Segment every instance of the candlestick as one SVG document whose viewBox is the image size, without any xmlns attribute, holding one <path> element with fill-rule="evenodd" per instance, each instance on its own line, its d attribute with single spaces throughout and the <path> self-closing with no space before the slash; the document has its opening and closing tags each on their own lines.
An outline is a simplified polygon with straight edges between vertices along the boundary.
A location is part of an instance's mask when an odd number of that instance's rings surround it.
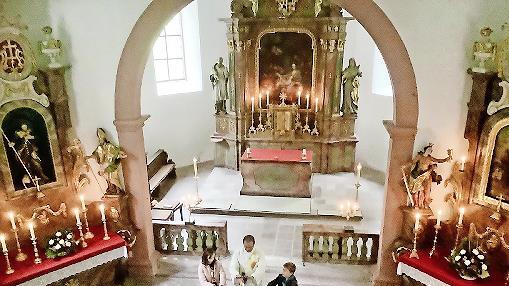
<svg viewBox="0 0 509 286">
<path fill-rule="evenodd" d="M 251 97 L 251 125 L 249 129 L 249 134 L 256 134 L 256 128 L 254 126 L 254 97 Z"/>
<path fill-rule="evenodd" d="M 85 240 L 84 235 L 82 230 L 82 226 L 81 222 L 78 222 L 76 225 L 78 229 L 80 237 L 80 240 L 82 248 L 86 248 L 88 245 Z M 78 215 L 77 217 L 79 217 Z"/>
<path fill-rule="evenodd" d="M 358 199 L 359 190 L 361 185 L 359 184 L 361 183 L 357 183 L 354 185 L 356 190 L 355 201 L 358 203 L 359 200 Z"/>
<path fill-rule="evenodd" d="M 33 240 L 37 239 L 36 238 L 34 229 L 34 225 L 33 222 L 30 221 L 28 224 L 29 229 L 30 233 L 30 238 Z"/>
<path fill-rule="evenodd" d="M 82 210 L 85 210 L 86 208 L 86 206 L 84 201 L 84 197 L 85 196 L 81 195 L 79 197 L 81 204 Z"/>
<path fill-rule="evenodd" d="M 461 161 L 459 171 L 464 172 L 465 170 L 466 158 L 464 155 L 461 159 Z"/>
<path fill-rule="evenodd" d="M 16 230 L 17 228 L 14 217 L 15 217 L 13 212 L 9 212 L 8 215 L 12 228 L 12 230 Z"/>
<path fill-rule="evenodd" d="M 318 97 L 315 97 L 315 113 L 319 112 L 318 111 Z"/>
<path fill-rule="evenodd" d="M 85 226 L 86 232 L 84 236 L 85 239 L 91 239 L 95 236 L 94 235 L 90 230 L 87 215 L 87 208 L 86 208 L 82 211 L 83 213 L 85 222 Z"/>
<path fill-rule="evenodd" d="M 20 245 L 18 234 L 18 229 L 13 229 L 14 234 L 17 248 L 17 252 L 18 252 L 15 258 L 16 261 L 21 262 L 26 260 L 27 259 L 27 255 L 26 254 L 22 252 Z"/>
<path fill-rule="evenodd" d="M 309 97 L 310 97 L 309 93 L 307 94 L 306 95 L 306 109 L 309 109 Z"/>
<path fill-rule="evenodd" d="M 310 134 L 313 135 L 318 136 L 319 134 L 318 127 L 317 129 L 317 124 L 316 113 L 315 116 L 314 127 Z"/>
<path fill-rule="evenodd" d="M 260 108 L 259 117 L 259 123 L 257 127 L 257 131 L 263 132 L 264 130 L 265 132 L 265 128 L 263 124 L 262 123 L 262 113 Z M 260 103 L 261 105 L 261 100 Z"/>
<path fill-rule="evenodd" d="M 99 208 L 101 215 L 101 220 L 104 221 L 106 220 L 105 213 L 105 208 L 104 204 L 100 204 L 99 207 Z"/>
<path fill-rule="evenodd" d="M 249 159 L 251 156 L 251 150 L 248 146 L 246 149 L 246 154 Z"/>
<path fill-rule="evenodd" d="M 440 227 L 441 221 L 442 210 L 439 209 L 437 213 L 437 217 L 436 215 L 437 221 L 436 226 L 439 227 Z"/>
<path fill-rule="evenodd" d="M 12 274 L 14 271 L 11 267 L 10 261 L 8 255 L 8 251 L 5 240 L 6 239 L 4 235 L 2 235 L 4 234 L 0 235 L 0 240 L 2 247 L 3 253 L 5 257 L 6 263 L 6 274 Z"/>
<path fill-rule="evenodd" d="M 302 151 L 302 159 L 306 159 L 307 157 L 307 150 L 304 148 Z"/>
<path fill-rule="evenodd" d="M 459 238 L 461 231 L 463 227 L 463 225 L 459 223 L 456 225 L 457 231 L 455 241 L 453 248 L 451 250 L 451 256 L 453 255 L 457 247 L 459 242 Z"/>
<path fill-rule="evenodd" d="M 251 112 L 254 113 L 254 97 L 251 97 Z"/>
<path fill-rule="evenodd" d="M 103 223 L 104 235 L 103 240 L 109 240 L 110 238 L 108 234 L 107 225 L 107 223 L 105 219 L 101 222 Z"/>
<path fill-rule="evenodd" d="M 465 211 L 465 209 L 466 208 L 462 207 L 460 209 L 460 213 L 459 211 L 460 214 L 458 222 L 458 225 L 461 225 L 462 224 Z"/>
<path fill-rule="evenodd" d="M 198 173 L 197 164 L 197 159 L 195 158 L 193 158 L 193 164 L 194 172 L 194 176 L 197 177 L 197 171 Z"/>
<path fill-rule="evenodd" d="M 29 222 L 28 224 L 31 236 L 32 243 L 34 251 L 34 257 L 35 255 L 34 263 L 36 264 L 40 264 L 42 261 L 40 257 L 39 256 L 37 245 L 37 239 L 35 235 L 34 226 L 33 222 Z"/>
<path fill-rule="evenodd" d="M 305 125 L 303 129 L 302 130 L 303 133 L 306 132 L 310 133 L 311 131 L 309 124 L 309 120 L 308 113 L 309 112 L 307 109 L 306 114 Z"/>
<path fill-rule="evenodd" d="M 75 214 L 76 222 L 77 226 L 79 224 L 81 224 L 80 216 L 80 212 L 79 209 L 75 208 L 76 209 L 73 209 L 74 214 Z"/>
<path fill-rule="evenodd" d="M 440 229 L 441 228 L 439 223 L 437 223 L 437 225 L 435 227 L 435 234 L 432 248 L 429 254 L 429 257 L 432 257 L 434 253 L 435 255 L 436 246 L 438 238 L 438 233 Z"/>
<path fill-rule="evenodd" d="M 419 226 L 420 213 L 416 213 L 415 216 L 416 219 L 414 229 L 414 234 L 413 247 L 412 251 L 410 255 L 410 258 L 414 258 L 419 259 L 419 258 L 416 247 L 417 242 L 417 238 L 419 230 L 420 224 Z"/>
</svg>

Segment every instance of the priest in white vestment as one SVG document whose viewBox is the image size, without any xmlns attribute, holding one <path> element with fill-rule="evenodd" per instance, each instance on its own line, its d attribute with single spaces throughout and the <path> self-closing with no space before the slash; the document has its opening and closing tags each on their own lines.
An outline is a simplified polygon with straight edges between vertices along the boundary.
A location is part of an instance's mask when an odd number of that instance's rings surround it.
<svg viewBox="0 0 509 286">
<path fill-rule="evenodd" d="M 247 286 L 262 286 L 263 281 L 265 274 L 265 257 L 263 253 L 254 247 L 255 241 L 253 235 L 246 235 L 243 240 L 243 248 L 234 252 L 230 264 L 230 272 L 234 285 Z"/>
</svg>

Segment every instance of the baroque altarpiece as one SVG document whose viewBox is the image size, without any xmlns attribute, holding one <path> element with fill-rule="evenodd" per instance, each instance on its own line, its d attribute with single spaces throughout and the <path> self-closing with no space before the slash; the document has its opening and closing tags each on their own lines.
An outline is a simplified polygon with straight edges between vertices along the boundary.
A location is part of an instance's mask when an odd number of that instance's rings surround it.
<svg viewBox="0 0 509 286">
<path fill-rule="evenodd" d="M 252 0 L 248 1 L 233 1 L 231 5 L 232 17 L 222 20 L 226 24 L 228 44 L 228 77 L 227 86 L 229 99 L 224 110 L 218 110 L 216 105 L 216 129 L 212 139 L 215 144 L 215 165 L 238 169 L 240 157 L 246 148 L 295 149 L 307 149 L 313 151 L 313 172 L 328 173 L 353 170 L 357 139 L 354 130 L 357 113 L 357 101 L 342 92 L 343 68 L 343 59 L 347 22 L 353 18 L 343 17 L 341 7 L 312 0 Z"/>
</svg>

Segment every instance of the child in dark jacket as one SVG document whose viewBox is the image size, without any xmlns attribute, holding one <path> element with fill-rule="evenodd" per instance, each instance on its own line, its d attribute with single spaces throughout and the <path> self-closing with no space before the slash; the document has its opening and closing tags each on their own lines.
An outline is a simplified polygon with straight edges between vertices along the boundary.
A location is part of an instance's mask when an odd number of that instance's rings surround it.
<svg viewBox="0 0 509 286">
<path fill-rule="evenodd" d="M 297 280 L 296 279 L 294 275 L 296 268 L 295 264 L 291 262 L 288 262 L 283 265 L 283 269 L 282 274 L 281 274 L 273 280 L 269 282 L 267 286 L 298 286 Z"/>
</svg>

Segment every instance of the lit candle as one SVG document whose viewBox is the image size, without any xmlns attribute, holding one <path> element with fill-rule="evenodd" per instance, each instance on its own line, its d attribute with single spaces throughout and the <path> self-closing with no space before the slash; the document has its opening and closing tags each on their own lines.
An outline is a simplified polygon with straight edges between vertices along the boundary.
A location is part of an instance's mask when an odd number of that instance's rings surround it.
<svg viewBox="0 0 509 286">
<path fill-rule="evenodd" d="M 86 206 L 84 201 L 84 197 L 85 196 L 81 195 L 78 197 L 80 198 L 82 210 L 84 211 L 86 210 Z"/>
<path fill-rule="evenodd" d="M 360 182 L 360 178 L 362 166 L 361 163 L 358 163 L 356 169 L 356 183 L 359 184 Z"/>
<path fill-rule="evenodd" d="M 318 97 L 316 97 L 315 100 L 315 113 L 319 112 L 318 111 Z"/>
<path fill-rule="evenodd" d="M 72 211 L 74 211 L 76 219 L 76 224 L 78 224 L 76 225 L 81 224 L 80 217 L 80 212 L 78 208 L 76 208 Z"/>
<path fill-rule="evenodd" d="M 459 218 L 458 225 L 461 225 L 462 224 L 465 211 L 465 209 L 466 208 L 462 207 L 460 209 L 460 214 Z"/>
<path fill-rule="evenodd" d="M 347 201 L 347 213 L 350 213 L 351 209 L 351 205 L 350 201 Z"/>
<path fill-rule="evenodd" d="M 309 94 L 310 93 L 306 94 L 306 109 L 309 109 Z"/>
<path fill-rule="evenodd" d="M 340 215 L 342 216 L 344 213 L 344 205 L 342 204 L 340 204 Z"/>
<path fill-rule="evenodd" d="M 32 240 L 35 240 L 36 238 L 34 228 L 34 226 L 33 222 L 29 222 L 28 225 L 30 233 L 30 236 Z"/>
<path fill-rule="evenodd" d="M 415 224 L 414 229 L 416 232 L 419 228 L 419 222 L 421 215 L 420 213 L 416 213 L 415 216 Z"/>
<path fill-rule="evenodd" d="M 466 158 L 464 155 L 461 159 L 460 168 L 459 170 L 463 172 L 465 170 Z"/>
<path fill-rule="evenodd" d="M 2 247 L 2 249 L 4 253 L 8 252 L 7 245 L 6 247 L 5 235 L 1 234 L 3 235 L 0 235 L 0 240 Z"/>
<path fill-rule="evenodd" d="M 269 92 L 270 94 L 269 90 L 267 90 L 266 95 L 266 99 L 267 109 L 269 106 Z"/>
<path fill-rule="evenodd" d="M 11 225 L 13 230 L 16 230 L 17 229 L 16 224 L 14 219 L 15 217 L 14 218 L 14 214 L 13 212 L 9 212 L 8 215 Z"/>
<path fill-rule="evenodd" d="M 440 227 L 441 221 L 442 210 L 439 209 L 437 213 L 437 222 L 436 226 L 439 227 Z"/>
<path fill-rule="evenodd" d="M 302 152 L 302 157 L 305 158 L 306 158 L 307 154 L 307 150 L 305 149 L 303 149 Z"/>
<path fill-rule="evenodd" d="M 262 106 L 262 93 L 259 93 L 259 107 L 261 110 Z"/>
<path fill-rule="evenodd" d="M 297 95 L 298 93 L 298 105 L 300 109 L 301 99 L 302 88 L 299 88 Z"/>
<path fill-rule="evenodd" d="M 254 97 L 251 97 L 251 112 L 254 113 Z"/>
<path fill-rule="evenodd" d="M 101 215 L 102 222 L 103 221 L 107 220 L 106 219 L 105 214 L 105 208 L 104 204 L 100 204 L 99 207 Z"/>
<path fill-rule="evenodd" d="M 194 174 L 195 179 L 197 176 L 197 170 L 198 172 L 197 167 L 197 159 L 195 158 L 193 158 L 193 162 Z"/>
</svg>

